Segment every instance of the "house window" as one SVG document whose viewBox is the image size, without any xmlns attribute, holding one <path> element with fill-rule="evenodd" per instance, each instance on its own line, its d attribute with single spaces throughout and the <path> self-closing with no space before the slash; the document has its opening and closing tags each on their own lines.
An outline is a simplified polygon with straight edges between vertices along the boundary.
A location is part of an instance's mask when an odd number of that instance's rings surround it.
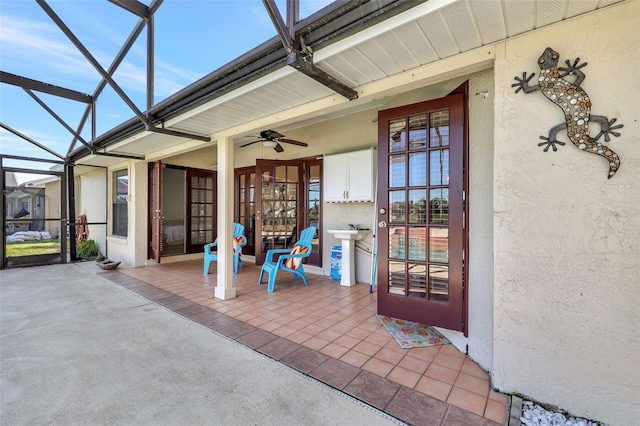
<svg viewBox="0 0 640 426">
<path fill-rule="evenodd" d="M 129 192 L 128 177 L 128 172 L 126 169 L 113 172 L 113 195 L 112 199 L 113 203 L 113 235 L 127 237 L 128 221 L 128 214 L 127 197 Z"/>
</svg>

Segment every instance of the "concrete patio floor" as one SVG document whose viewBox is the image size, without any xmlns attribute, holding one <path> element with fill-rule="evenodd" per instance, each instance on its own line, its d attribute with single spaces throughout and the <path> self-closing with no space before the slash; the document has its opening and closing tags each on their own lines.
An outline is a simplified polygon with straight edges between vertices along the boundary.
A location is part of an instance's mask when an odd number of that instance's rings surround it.
<svg viewBox="0 0 640 426">
<path fill-rule="evenodd" d="M 259 268 L 248 262 L 238 275 L 234 276 L 238 297 L 224 302 L 213 297 L 215 282 L 215 263 L 209 276 L 202 276 L 202 261 L 187 261 L 142 268 L 102 271 L 89 262 L 72 266 L 89 274 L 110 280 L 154 302 L 154 308 L 164 307 L 186 318 L 201 329 L 215 331 L 257 352 L 279 361 L 283 369 L 296 371 L 319 381 L 315 385 L 342 391 L 356 405 L 366 403 L 373 410 L 385 413 L 380 419 L 427 425 L 507 425 L 510 397 L 490 390 L 488 375 L 450 344 L 426 348 L 402 349 L 381 325 L 375 316 L 376 296 L 368 292 L 368 285 L 342 287 L 325 277 L 308 274 L 309 288 L 285 275 L 279 277 L 275 293 L 267 293 L 265 285 L 256 285 Z M 239 365 L 232 375 L 253 377 L 255 368 Z M 1 272 L 4 288 L 7 274 L 17 274 L 18 270 Z M 332 424 L 324 420 L 308 424 Z M 219 419 L 218 424 L 235 424 Z M 358 421 L 343 424 L 371 424 Z"/>
</svg>

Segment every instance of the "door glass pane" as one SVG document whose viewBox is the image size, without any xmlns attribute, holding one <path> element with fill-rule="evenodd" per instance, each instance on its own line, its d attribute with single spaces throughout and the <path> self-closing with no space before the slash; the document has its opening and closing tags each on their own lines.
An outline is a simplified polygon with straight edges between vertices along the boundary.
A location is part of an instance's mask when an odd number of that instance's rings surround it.
<svg viewBox="0 0 640 426">
<path fill-rule="evenodd" d="M 391 261 L 389 264 L 388 292 L 392 294 L 405 295 L 405 262 L 395 262 Z"/>
<path fill-rule="evenodd" d="M 426 147 L 426 138 L 427 118 L 426 114 L 423 114 L 415 116 L 409 117 L 409 149 L 420 149 Z"/>
<path fill-rule="evenodd" d="M 449 185 L 449 152 L 448 148 L 443 150 L 430 151 L 430 162 L 429 166 L 430 170 L 430 185 Z"/>
<path fill-rule="evenodd" d="M 431 227 L 429 230 L 429 261 L 432 262 L 448 263 L 449 259 L 449 252 L 448 248 L 449 236 L 449 228 L 443 228 Z"/>
<path fill-rule="evenodd" d="M 406 244 L 405 239 L 405 227 L 401 226 L 402 227 L 389 227 L 389 258 L 400 259 L 405 259 Z"/>
<path fill-rule="evenodd" d="M 409 227 L 408 248 L 409 253 L 408 258 L 409 260 L 426 261 L 426 246 L 427 248 L 426 239 L 426 227 Z"/>
<path fill-rule="evenodd" d="M 406 157 L 403 153 L 402 155 L 393 155 L 389 157 L 389 187 L 404 187 L 406 184 Z"/>
<path fill-rule="evenodd" d="M 408 266 L 408 296 L 413 297 L 426 298 L 426 281 L 427 283 L 426 264 L 411 264 L 411 262 Z"/>
<path fill-rule="evenodd" d="M 427 178 L 427 171 L 426 152 L 422 152 L 418 153 L 411 153 L 409 156 L 409 186 L 425 186 Z"/>
<path fill-rule="evenodd" d="M 449 145 L 449 110 L 431 113 L 430 134 L 430 147 L 440 147 Z"/>
<path fill-rule="evenodd" d="M 418 190 L 409 190 L 409 223 L 418 223 L 425 224 L 427 211 L 426 210 L 426 189 L 422 189 Z"/>
<path fill-rule="evenodd" d="M 406 130 L 405 126 L 406 122 L 404 118 L 397 120 L 393 120 L 389 122 L 389 152 L 398 151 L 404 151 L 406 148 Z"/>
<path fill-rule="evenodd" d="M 445 188 L 441 188 L 439 189 L 434 189 L 430 190 L 429 210 L 430 218 L 430 223 L 435 224 L 449 224 L 449 189 Z"/>
<path fill-rule="evenodd" d="M 429 265 L 429 300 L 448 301 L 449 292 L 448 266 L 436 265 Z"/>
<path fill-rule="evenodd" d="M 389 219 L 389 223 L 404 223 L 405 221 L 406 204 L 405 195 L 405 190 L 399 191 L 389 191 L 389 206 L 388 211 L 390 212 Z"/>
</svg>

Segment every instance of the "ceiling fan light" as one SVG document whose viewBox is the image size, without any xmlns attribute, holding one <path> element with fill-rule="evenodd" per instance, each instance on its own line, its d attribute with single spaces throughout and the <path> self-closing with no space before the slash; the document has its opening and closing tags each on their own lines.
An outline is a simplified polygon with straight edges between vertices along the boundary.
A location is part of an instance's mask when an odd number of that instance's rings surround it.
<svg viewBox="0 0 640 426">
<path fill-rule="evenodd" d="M 277 144 L 277 142 L 273 141 L 263 141 L 263 147 L 270 148 L 275 148 Z"/>
</svg>

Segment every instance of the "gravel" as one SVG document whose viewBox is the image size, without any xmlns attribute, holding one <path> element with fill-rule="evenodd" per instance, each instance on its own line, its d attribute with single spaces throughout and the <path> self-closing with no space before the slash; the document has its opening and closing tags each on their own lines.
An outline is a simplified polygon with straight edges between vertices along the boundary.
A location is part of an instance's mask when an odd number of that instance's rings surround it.
<svg viewBox="0 0 640 426">
<path fill-rule="evenodd" d="M 601 423 L 589 421 L 582 418 L 579 418 L 568 416 L 556 411 L 550 411 L 530 401 L 524 401 L 522 404 L 522 413 L 520 419 L 522 425 L 527 426 L 601 426 Z"/>
</svg>

